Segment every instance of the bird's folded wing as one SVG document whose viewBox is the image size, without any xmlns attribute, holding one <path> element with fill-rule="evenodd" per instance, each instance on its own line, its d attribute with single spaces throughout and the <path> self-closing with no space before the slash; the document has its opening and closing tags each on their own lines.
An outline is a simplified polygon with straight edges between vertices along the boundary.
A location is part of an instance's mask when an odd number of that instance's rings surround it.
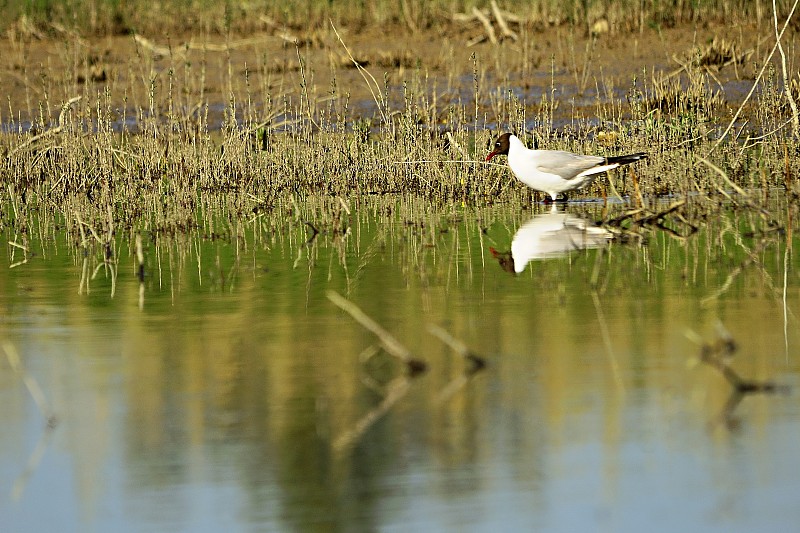
<svg viewBox="0 0 800 533">
<path fill-rule="evenodd" d="M 564 179 L 568 180 L 587 170 L 599 165 L 605 161 L 605 158 L 598 156 L 579 155 L 563 151 L 542 151 L 537 154 L 536 159 L 536 168 L 541 172 L 557 175 Z"/>
</svg>

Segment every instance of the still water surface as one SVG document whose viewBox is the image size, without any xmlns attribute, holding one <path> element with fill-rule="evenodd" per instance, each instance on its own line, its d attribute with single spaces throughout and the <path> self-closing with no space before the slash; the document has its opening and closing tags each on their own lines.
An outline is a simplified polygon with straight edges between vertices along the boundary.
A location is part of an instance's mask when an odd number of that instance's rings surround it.
<svg viewBox="0 0 800 533">
<path fill-rule="evenodd" d="M 564 531 L 788 531 L 800 521 L 800 406 L 795 395 L 800 383 L 798 319 L 800 283 L 791 232 L 767 232 L 760 216 L 741 214 L 712 221 L 684 241 L 654 230 L 643 243 L 612 241 L 579 221 L 599 216 L 586 206 L 568 206 L 568 215 L 512 209 L 432 211 L 423 204 L 400 200 L 390 209 L 356 209 L 341 222 L 317 223 L 321 232 L 309 243 L 310 229 L 298 221 L 270 225 L 257 220 L 235 230 L 239 239 L 166 238 L 144 234 L 145 282 L 140 288 L 132 237 L 116 241 L 117 273 L 101 265 L 102 250 L 83 251 L 64 235 L 27 242 L 34 255 L 19 266 L 20 250 L 10 248 L 0 278 L 0 339 L 5 343 L 0 364 L 0 531 Z M 732 389 L 718 371 L 697 362 L 701 342 L 715 342 L 724 327 L 739 345 L 731 365 L 743 378 L 773 381 L 792 390 L 780 394 L 747 396 L 729 412 L 723 411 Z M 349 299 L 429 365 L 427 373 L 405 379 L 402 365 L 384 352 L 369 356 L 377 338 L 325 297 L 330 289 Z M 469 364 L 428 330 L 439 325 L 487 361 L 486 369 L 468 375 Z M 41 388 L 47 405 L 38 406 L 29 388 Z M 15 372 L 8 351 L 18 354 L 23 370 Z M 47 430 L 49 410 L 56 424 Z"/>
</svg>

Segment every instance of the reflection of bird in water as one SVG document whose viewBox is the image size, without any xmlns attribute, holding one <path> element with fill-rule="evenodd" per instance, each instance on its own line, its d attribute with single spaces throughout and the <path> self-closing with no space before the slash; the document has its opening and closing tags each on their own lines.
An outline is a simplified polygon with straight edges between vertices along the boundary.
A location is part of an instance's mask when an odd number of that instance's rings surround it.
<svg viewBox="0 0 800 533">
<path fill-rule="evenodd" d="M 495 141 L 492 152 L 487 156 L 486 162 L 498 155 L 507 155 L 509 166 L 516 177 L 531 188 L 547 193 L 553 201 L 557 200 L 558 194 L 589 185 L 599 175 L 605 172 L 646 158 L 646 153 L 640 153 L 610 157 L 587 155 L 581 155 L 563 151 L 547 150 L 530 150 L 512 133 L 503 133 Z"/>
<path fill-rule="evenodd" d="M 563 212 L 558 212 L 555 208 L 550 213 L 536 216 L 518 228 L 513 238 L 510 252 L 499 252 L 491 247 L 490 251 L 504 270 L 514 273 L 521 273 L 529 261 L 563 256 L 572 251 L 605 246 L 612 237 L 611 233 L 604 228 L 593 226 L 585 219 Z"/>
</svg>

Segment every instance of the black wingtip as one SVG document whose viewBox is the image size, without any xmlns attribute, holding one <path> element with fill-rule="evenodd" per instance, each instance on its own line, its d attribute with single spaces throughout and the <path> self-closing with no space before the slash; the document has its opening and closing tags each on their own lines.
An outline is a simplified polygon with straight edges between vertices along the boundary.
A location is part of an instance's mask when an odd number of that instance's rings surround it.
<svg viewBox="0 0 800 533">
<path fill-rule="evenodd" d="M 648 157 L 647 153 L 641 152 L 643 153 L 638 153 L 618 156 L 607 157 L 607 161 L 610 165 L 616 163 L 622 165 L 628 164 L 644 159 Z"/>
</svg>

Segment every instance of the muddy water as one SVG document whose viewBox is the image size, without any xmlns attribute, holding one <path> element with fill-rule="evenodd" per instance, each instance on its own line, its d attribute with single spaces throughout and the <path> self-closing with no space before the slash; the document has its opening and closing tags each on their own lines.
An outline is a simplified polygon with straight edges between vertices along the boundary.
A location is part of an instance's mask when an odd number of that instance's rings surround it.
<svg viewBox="0 0 800 533">
<path fill-rule="evenodd" d="M 27 264 L 10 248 L 0 274 L 0 339 L 5 343 L 0 368 L 0 531 L 246 531 L 373 530 L 721 531 L 786 530 L 798 522 L 800 407 L 795 395 L 800 383 L 798 319 L 800 291 L 793 233 L 766 232 L 761 217 L 727 213 L 684 241 L 653 230 L 642 243 L 612 241 L 590 224 L 599 214 L 593 206 L 571 204 L 563 214 L 510 210 L 437 212 L 400 201 L 388 218 L 380 209 L 353 210 L 346 229 L 318 223 L 318 236 L 299 224 L 275 233 L 248 224 L 237 242 L 145 237 L 145 282 L 139 285 L 135 256 L 122 239 L 116 244 L 117 272 L 101 265 L 102 252 L 73 250 L 63 235 L 45 244 L 33 241 Z M 750 395 L 732 403 L 730 384 L 710 365 L 696 363 L 702 342 L 715 342 L 725 329 L 739 346 L 730 365 L 743 379 L 768 380 L 793 391 Z M 428 365 L 426 372 L 408 379 L 396 358 L 369 350 L 377 338 L 325 297 L 332 289 L 359 307 Z M 486 361 L 486 368 L 469 374 L 470 365 L 428 330 L 437 324 Z M 15 352 L 21 361 L 18 373 L 11 370 Z"/>
</svg>

